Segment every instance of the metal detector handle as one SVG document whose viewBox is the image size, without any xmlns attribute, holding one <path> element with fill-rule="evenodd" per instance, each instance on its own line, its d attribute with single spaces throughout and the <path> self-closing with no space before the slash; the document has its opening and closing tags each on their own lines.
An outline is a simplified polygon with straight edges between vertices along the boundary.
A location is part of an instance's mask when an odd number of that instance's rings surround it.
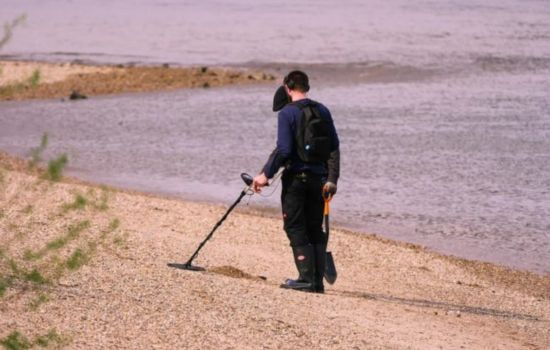
<svg viewBox="0 0 550 350">
<path fill-rule="evenodd" d="M 241 178 L 245 183 L 249 188 L 252 185 L 253 181 L 253 177 L 247 173 L 241 173 Z"/>
<path fill-rule="evenodd" d="M 237 206 L 243 197 L 247 194 L 246 190 L 243 190 L 240 194 L 238 198 L 229 208 L 224 215 L 215 225 L 211 231 L 208 235 L 201 243 L 194 253 L 193 254 L 185 264 L 185 265 L 190 266 L 193 260 L 195 259 L 199 252 L 206 243 L 212 236 L 216 230 L 224 221 L 228 216 L 231 211 Z"/>
<path fill-rule="evenodd" d="M 246 173 L 241 173 L 241 178 L 247 186 L 241 192 L 239 196 L 235 202 L 231 205 L 224 215 L 215 225 L 211 231 L 207 236 L 200 244 L 194 253 L 184 265 L 185 266 L 190 267 L 193 261 L 196 257 L 201 249 L 212 236 L 216 230 L 224 221 L 228 216 L 231 211 L 237 206 L 244 196 L 248 193 L 251 186 L 253 182 L 253 177 Z"/>
</svg>

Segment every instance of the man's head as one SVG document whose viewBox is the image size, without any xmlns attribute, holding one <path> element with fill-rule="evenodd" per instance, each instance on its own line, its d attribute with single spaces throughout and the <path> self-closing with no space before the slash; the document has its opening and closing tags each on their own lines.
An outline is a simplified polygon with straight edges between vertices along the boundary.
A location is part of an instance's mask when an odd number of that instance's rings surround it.
<svg viewBox="0 0 550 350">
<path fill-rule="evenodd" d="M 304 72 L 297 70 L 289 72 L 287 76 L 285 76 L 283 81 L 283 85 L 278 88 L 274 96 L 273 105 L 273 111 L 276 112 L 282 109 L 284 106 L 293 101 L 296 101 L 305 98 L 306 93 L 310 90 L 308 76 Z"/>
<path fill-rule="evenodd" d="M 302 93 L 306 93 L 310 90 L 309 81 L 307 74 L 302 71 L 294 70 L 289 73 L 285 77 L 283 82 L 286 87 L 291 91 L 298 91 Z"/>
</svg>

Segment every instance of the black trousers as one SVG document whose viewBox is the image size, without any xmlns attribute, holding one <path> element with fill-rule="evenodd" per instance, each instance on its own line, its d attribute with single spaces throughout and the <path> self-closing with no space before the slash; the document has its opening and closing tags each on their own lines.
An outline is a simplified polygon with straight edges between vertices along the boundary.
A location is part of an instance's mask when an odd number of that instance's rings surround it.
<svg viewBox="0 0 550 350">
<path fill-rule="evenodd" d="M 310 244 L 326 244 L 327 240 L 326 235 L 323 231 L 322 227 L 323 219 L 324 201 L 322 195 L 322 187 L 325 181 L 323 176 L 307 173 L 295 174 L 297 173 L 284 172 L 282 180 L 282 190 L 281 197 L 284 225 L 284 229 L 288 237 L 291 246 L 295 247 Z"/>
</svg>

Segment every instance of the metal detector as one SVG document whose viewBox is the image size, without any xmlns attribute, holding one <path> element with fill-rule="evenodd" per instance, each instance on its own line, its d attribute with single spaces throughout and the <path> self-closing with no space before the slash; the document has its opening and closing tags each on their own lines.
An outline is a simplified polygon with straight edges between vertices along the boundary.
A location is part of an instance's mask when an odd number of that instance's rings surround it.
<svg viewBox="0 0 550 350">
<path fill-rule="evenodd" d="M 245 195 L 249 193 L 253 180 L 252 176 L 246 173 L 242 173 L 241 176 L 242 180 L 245 182 L 246 186 L 241 192 L 239 196 L 236 201 L 232 204 L 223 216 L 215 225 L 211 231 L 206 237 L 200 244 L 196 250 L 186 263 L 182 264 L 174 263 L 168 263 L 169 267 L 193 271 L 204 271 L 205 268 L 197 266 L 192 265 L 192 261 L 195 259 L 199 252 L 206 243 L 213 235 L 216 230 L 223 222 L 227 217 L 231 211 L 235 208 Z"/>
</svg>

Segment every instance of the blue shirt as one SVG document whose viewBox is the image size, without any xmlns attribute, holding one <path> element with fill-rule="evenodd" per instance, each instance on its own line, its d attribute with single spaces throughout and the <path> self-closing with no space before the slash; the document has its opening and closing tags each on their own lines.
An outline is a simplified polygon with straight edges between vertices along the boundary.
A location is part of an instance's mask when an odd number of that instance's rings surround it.
<svg viewBox="0 0 550 350">
<path fill-rule="evenodd" d="M 327 168 L 325 162 L 311 163 L 304 163 L 298 156 L 295 143 L 296 128 L 302 113 L 299 107 L 293 104 L 287 104 L 278 114 L 278 118 L 277 141 L 276 148 L 270 156 L 263 169 L 264 174 L 271 179 L 277 172 L 281 166 L 285 166 L 290 159 L 290 164 L 288 170 L 294 172 L 310 172 L 321 175 L 327 175 Z M 332 145 L 331 151 L 339 150 L 339 140 L 330 111 L 322 104 L 316 102 L 318 110 L 322 118 L 329 120 Z M 296 102 L 304 104 L 314 102 L 309 99 L 304 99 Z"/>
</svg>

